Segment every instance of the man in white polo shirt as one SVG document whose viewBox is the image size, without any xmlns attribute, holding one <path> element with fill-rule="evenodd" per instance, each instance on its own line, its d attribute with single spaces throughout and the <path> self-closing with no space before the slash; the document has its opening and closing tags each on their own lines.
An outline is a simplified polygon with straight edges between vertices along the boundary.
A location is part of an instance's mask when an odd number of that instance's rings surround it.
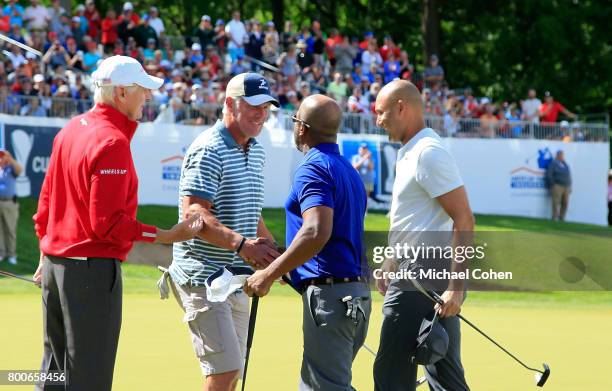
<svg viewBox="0 0 612 391">
<path fill-rule="evenodd" d="M 376 99 L 377 124 L 386 130 L 391 140 L 401 142 L 402 146 L 398 153 L 390 216 L 391 220 L 390 245 L 399 240 L 418 245 L 463 245 L 470 239 L 474 224 L 474 220 L 463 183 L 454 160 L 444 147 L 435 130 L 425 127 L 423 108 L 419 92 L 414 85 L 406 81 L 396 80 L 386 85 L 380 92 Z M 435 363 L 425 367 L 427 379 L 432 390 L 469 391 L 460 358 L 460 331 L 458 315 L 464 299 L 464 285 L 462 280 L 448 280 L 440 282 L 431 288 L 440 292 L 445 304 L 436 306 L 408 280 L 389 280 L 382 278 L 377 280 L 377 287 L 385 297 L 383 308 L 384 317 L 379 348 L 374 366 L 375 391 L 392 391 L 415 390 L 417 365 L 411 360 L 422 319 L 437 310 L 442 325 L 449 336 L 449 348 L 446 357 Z M 382 270 L 389 271 L 405 268 L 416 271 L 428 268 L 431 260 L 421 257 L 416 260 L 404 262 L 399 265 L 395 259 L 386 260 Z M 451 259 L 445 269 L 451 271 L 463 271 L 463 265 Z"/>
</svg>

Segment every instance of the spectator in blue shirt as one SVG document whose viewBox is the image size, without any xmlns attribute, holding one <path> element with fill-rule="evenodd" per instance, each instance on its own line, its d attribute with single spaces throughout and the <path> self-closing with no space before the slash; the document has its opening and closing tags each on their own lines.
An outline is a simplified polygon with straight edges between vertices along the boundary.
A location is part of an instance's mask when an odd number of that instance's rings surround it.
<svg viewBox="0 0 612 391">
<path fill-rule="evenodd" d="M 332 98 L 321 95 L 311 95 L 303 101 L 297 113 L 293 116 L 295 145 L 306 155 L 296 170 L 286 206 L 286 236 L 287 250 L 266 268 L 255 272 L 247 281 L 245 287 L 246 293 L 265 296 L 275 280 L 290 272 L 292 286 L 302 293 L 304 348 L 299 390 L 351 390 L 351 364 L 365 338 L 371 309 L 370 293 L 364 278 L 367 274 L 363 242 L 364 218 L 366 207 L 366 192 L 358 173 L 340 153 L 336 140 L 342 117 L 342 110 Z"/>
<path fill-rule="evenodd" d="M 394 57 L 393 53 L 389 53 L 387 61 L 385 61 L 384 66 L 384 83 L 387 84 L 395 79 L 400 77 L 401 66 L 399 61 Z"/>
<path fill-rule="evenodd" d="M 9 151 L 0 148 L 0 263 L 6 257 L 8 257 L 9 263 L 13 265 L 17 263 L 16 252 L 16 236 L 17 224 L 19 213 L 19 206 L 17 202 L 15 186 L 17 176 L 19 176 L 23 170 L 22 166 L 14 159 Z"/>
<path fill-rule="evenodd" d="M 24 27 L 23 26 L 23 18 L 25 9 L 14 0 L 8 0 L 8 4 L 3 9 L 3 15 L 10 15 L 10 22 L 11 26 L 16 25 L 20 28 Z"/>
</svg>

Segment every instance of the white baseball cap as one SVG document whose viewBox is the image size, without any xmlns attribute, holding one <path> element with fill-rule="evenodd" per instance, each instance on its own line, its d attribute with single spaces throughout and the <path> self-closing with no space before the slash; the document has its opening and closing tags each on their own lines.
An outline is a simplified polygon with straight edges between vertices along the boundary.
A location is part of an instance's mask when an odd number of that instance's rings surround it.
<svg viewBox="0 0 612 391">
<path fill-rule="evenodd" d="M 125 2 L 123 6 L 123 9 L 124 11 L 133 10 L 133 6 L 131 2 Z"/>
<path fill-rule="evenodd" d="M 135 59 L 130 57 L 117 55 L 104 59 L 101 63 L 96 71 L 92 75 L 94 85 L 99 86 L 128 86 L 136 84 L 144 88 L 152 90 L 159 89 L 163 83 L 163 79 L 149 75 L 145 71 L 141 64 Z"/>
</svg>

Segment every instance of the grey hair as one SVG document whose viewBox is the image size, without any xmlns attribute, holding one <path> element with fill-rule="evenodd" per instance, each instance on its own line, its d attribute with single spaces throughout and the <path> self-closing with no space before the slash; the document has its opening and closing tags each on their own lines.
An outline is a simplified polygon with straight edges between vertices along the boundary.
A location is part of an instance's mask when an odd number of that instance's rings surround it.
<svg viewBox="0 0 612 391">
<path fill-rule="evenodd" d="M 95 86 L 94 93 L 94 103 L 102 103 L 112 105 L 114 104 L 115 90 L 117 86 L 109 85 L 105 85 L 101 86 Z M 129 94 L 131 93 L 139 86 L 135 85 L 125 86 Z"/>
<path fill-rule="evenodd" d="M 241 97 L 231 97 L 233 100 L 234 105 L 234 109 L 236 108 L 239 103 L 242 99 Z M 228 109 L 226 101 L 224 101 L 222 112 L 223 115 L 226 115 L 228 111 Z"/>
</svg>

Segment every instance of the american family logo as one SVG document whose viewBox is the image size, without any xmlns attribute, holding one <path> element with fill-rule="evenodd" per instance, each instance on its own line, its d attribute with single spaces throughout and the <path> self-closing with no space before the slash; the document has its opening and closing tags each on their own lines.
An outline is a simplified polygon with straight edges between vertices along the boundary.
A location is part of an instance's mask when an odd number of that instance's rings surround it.
<svg viewBox="0 0 612 391">
<path fill-rule="evenodd" d="M 101 169 L 100 172 L 101 175 L 124 175 L 126 174 L 128 170 L 126 169 Z"/>
<path fill-rule="evenodd" d="M 182 155 L 174 155 L 161 160 L 162 168 L 162 180 L 167 181 L 179 181 L 182 163 L 184 156 Z M 183 155 L 185 152 L 187 150 L 183 147 Z"/>
<path fill-rule="evenodd" d="M 520 166 L 510 172 L 510 187 L 517 190 L 524 189 L 545 189 L 546 185 L 545 176 L 546 170 L 553 158 L 551 151 L 548 147 L 537 150 L 537 155 L 533 155 L 525 159 L 524 165 Z"/>
</svg>

